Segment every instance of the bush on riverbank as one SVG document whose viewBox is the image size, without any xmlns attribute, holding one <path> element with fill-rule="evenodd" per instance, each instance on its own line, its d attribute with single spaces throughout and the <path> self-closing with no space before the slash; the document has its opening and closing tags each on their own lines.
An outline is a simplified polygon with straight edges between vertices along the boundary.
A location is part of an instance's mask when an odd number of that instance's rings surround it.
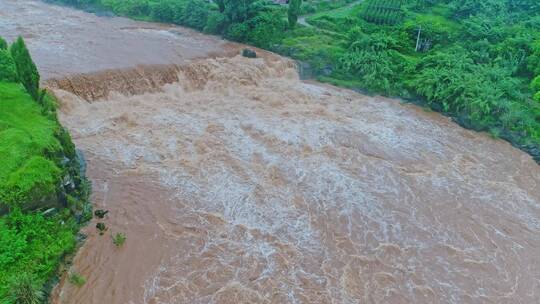
<svg viewBox="0 0 540 304">
<path fill-rule="evenodd" d="M 22 83 L 26 90 L 32 97 L 35 100 L 41 102 L 40 97 L 39 85 L 40 77 L 36 66 L 31 58 L 30 54 L 22 37 L 20 37 L 10 46 L 10 53 L 12 57 L 15 64 L 18 80 Z"/>
<path fill-rule="evenodd" d="M 80 225 L 91 214 L 87 207 L 88 185 L 80 169 L 79 162 L 69 135 L 61 126 L 56 117 L 55 100 L 49 96 L 45 96 L 39 104 L 19 81 L 30 79 L 25 76 L 21 77 L 13 71 L 22 70 L 37 73 L 31 58 L 18 50 L 22 57 L 18 67 L 6 48 L 0 51 L 0 75 L 9 75 L 0 79 L 0 171 L 0 303 L 15 303 L 14 298 L 31 295 L 29 287 L 35 288 L 37 292 L 42 291 L 46 283 L 50 281 L 64 256 L 73 252 L 76 244 L 76 235 Z M 39 91 L 34 81 L 30 90 Z M 39 79 L 39 75 L 30 76 L 32 81 Z M 21 39 L 15 49 L 24 44 Z M 31 66 L 25 68 L 24 62 Z"/>
</svg>

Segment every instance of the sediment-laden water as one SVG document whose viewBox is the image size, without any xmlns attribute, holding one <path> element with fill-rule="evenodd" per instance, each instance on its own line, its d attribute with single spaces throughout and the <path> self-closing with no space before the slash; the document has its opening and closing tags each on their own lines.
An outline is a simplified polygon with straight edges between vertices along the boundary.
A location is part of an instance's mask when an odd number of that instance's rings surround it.
<svg viewBox="0 0 540 304">
<path fill-rule="evenodd" d="M 9 41 L 13 41 L 20 35 L 24 37 L 41 74 L 42 78 L 63 77 L 71 74 L 93 72 L 116 68 L 123 68 L 151 64 L 177 64 L 195 58 L 235 52 L 235 44 L 185 28 L 159 24 L 135 21 L 124 18 L 102 17 L 67 7 L 47 4 L 37 0 L 0 0 L 0 35 Z"/>
<path fill-rule="evenodd" d="M 371 97 L 313 82 L 299 81 L 293 62 L 268 53 L 256 60 L 230 55 L 230 50 L 207 58 L 162 65 L 159 54 L 172 51 L 162 44 L 147 66 L 78 75 L 62 74 L 72 68 L 59 69 L 59 78 L 46 81 L 60 100 L 60 118 L 87 157 L 95 207 L 111 210 L 105 221 L 110 230 L 102 237 L 95 230 L 95 220 L 86 230 L 89 236 L 71 266 L 88 279 L 80 289 L 63 280 L 55 292 L 54 303 L 452 303 L 536 303 L 540 297 L 540 167 L 528 155 L 486 135 L 465 130 L 440 115 L 382 97 Z M 107 23 L 119 21 L 22 0 L 36 6 L 46 15 L 48 11 L 97 20 L 113 34 L 120 30 Z M 112 244 L 111 233 L 126 232 L 127 243 L 119 249 Z M 38 58 L 38 66 L 50 66 L 50 76 L 61 62 L 51 64 Z M 2 1 L 0 7 L 16 6 L 19 1 Z M 220 40 L 195 34 L 190 39 L 214 39 L 219 47 Z M 31 22 L 21 21 L 20 28 L 31 28 Z"/>
</svg>

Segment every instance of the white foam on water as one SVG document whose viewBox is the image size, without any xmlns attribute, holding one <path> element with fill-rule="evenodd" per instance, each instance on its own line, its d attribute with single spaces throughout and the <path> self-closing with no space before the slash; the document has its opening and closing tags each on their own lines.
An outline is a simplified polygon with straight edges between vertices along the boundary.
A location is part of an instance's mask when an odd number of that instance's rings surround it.
<svg viewBox="0 0 540 304">
<path fill-rule="evenodd" d="M 383 98 L 365 96 L 327 86 L 304 83 L 293 77 L 287 64 L 237 58 L 202 60 L 180 71 L 181 84 L 166 85 L 164 92 L 130 96 L 115 96 L 114 100 L 89 103 L 72 102 L 63 120 L 69 125 L 77 125 L 80 146 L 103 158 L 117 161 L 119 166 L 156 177 L 160 184 L 171 190 L 173 210 L 159 226 L 167 242 L 164 256 L 144 285 L 144 303 L 338 303 L 474 303 L 479 302 L 530 303 L 535 295 L 531 290 L 540 287 L 540 207 L 540 194 L 534 186 L 540 184 L 539 166 L 505 143 L 461 129 L 444 118 Z"/>
</svg>

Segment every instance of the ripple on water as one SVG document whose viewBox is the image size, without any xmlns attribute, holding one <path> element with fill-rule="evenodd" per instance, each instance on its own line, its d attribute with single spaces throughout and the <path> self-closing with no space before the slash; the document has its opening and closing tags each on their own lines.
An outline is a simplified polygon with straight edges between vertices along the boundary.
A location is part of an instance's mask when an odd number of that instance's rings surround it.
<svg viewBox="0 0 540 304">
<path fill-rule="evenodd" d="M 507 144 L 477 133 L 467 133 L 447 119 L 385 98 L 364 96 L 350 91 L 299 81 L 287 61 L 274 62 L 237 57 L 226 59 L 205 59 L 179 69 L 181 83 L 166 85 L 161 92 L 130 96 L 115 95 L 107 100 L 85 102 L 66 92 L 56 90 L 66 110 L 61 116 L 64 124 L 76 129 L 76 143 L 94 156 L 94 165 L 99 167 L 101 160 L 110 160 L 117 171 L 115 181 L 123 185 L 123 175 L 134 173 L 150 177 L 168 196 L 157 201 L 153 192 L 134 194 L 109 205 L 113 212 L 119 207 L 126 216 L 132 213 L 141 214 L 138 225 L 118 221 L 119 228 L 148 231 L 159 250 L 146 250 L 145 255 L 125 257 L 141 268 L 139 277 L 132 283 L 143 288 L 131 293 L 120 293 L 120 299 L 153 303 L 533 303 L 538 296 L 540 265 L 539 193 L 535 187 L 540 179 L 539 168 L 531 159 Z M 147 222 L 142 211 L 149 203 L 155 216 Z M 111 168 L 100 168 L 93 178 L 106 178 Z M 513 177 L 527 173 L 531 182 L 520 183 Z M 88 297 L 89 303 L 109 299 L 104 295 Z M 143 265 L 138 260 L 149 255 L 157 257 Z M 68 285 L 66 294 L 84 296 L 84 291 L 72 292 Z M 91 262 L 81 258 L 79 266 Z"/>
</svg>

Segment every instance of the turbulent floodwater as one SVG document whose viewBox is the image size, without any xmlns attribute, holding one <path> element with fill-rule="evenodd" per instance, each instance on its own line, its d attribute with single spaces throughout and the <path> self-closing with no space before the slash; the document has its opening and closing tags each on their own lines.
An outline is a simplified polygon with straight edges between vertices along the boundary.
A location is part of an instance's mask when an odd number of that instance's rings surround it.
<svg viewBox="0 0 540 304">
<path fill-rule="evenodd" d="M 111 210 L 105 221 L 110 228 L 103 237 L 96 234 L 94 221 L 86 230 L 89 237 L 75 258 L 72 269 L 84 274 L 88 282 L 79 289 L 63 280 L 55 292 L 53 303 L 280 303 L 538 303 L 540 289 L 540 167 L 528 155 L 486 135 L 465 130 L 441 116 L 383 97 L 370 97 L 334 87 L 299 80 L 292 62 L 268 53 L 256 60 L 223 54 L 214 58 L 175 62 L 182 65 L 150 66 L 71 76 L 47 82 L 61 101 L 60 117 L 87 158 L 95 207 Z M 89 20 L 97 17 L 55 6 L 50 11 Z M 109 235 L 124 231 L 128 238 L 123 248 L 115 248 Z M 172 51 L 164 44 L 146 64 L 162 64 L 159 54 Z M 117 19 L 101 19 L 99 23 L 115 35 Z M 196 34 L 189 39 L 211 39 L 211 52 L 223 42 Z M 0 7 L 10 7 L 20 2 L 1 0 Z M 63 64 L 43 61 L 37 65 L 55 67 Z M 29 1 L 46 13 L 49 7 Z M 19 27 L 31 28 L 30 22 Z"/>
<path fill-rule="evenodd" d="M 14 40 L 20 35 L 24 37 L 35 60 L 42 78 L 60 77 L 76 73 L 93 72 L 107 69 L 131 67 L 140 64 L 167 64 L 184 62 L 193 58 L 210 56 L 214 53 L 224 54 L 236 45 L 211 36 L 203 35 L 189 29 L 145 22 L 134 21 L 124 18 L 100 17 L 77 10 L 33 0 L 0 0 L 0 35 L 10 41 Z"/>
</svg>

